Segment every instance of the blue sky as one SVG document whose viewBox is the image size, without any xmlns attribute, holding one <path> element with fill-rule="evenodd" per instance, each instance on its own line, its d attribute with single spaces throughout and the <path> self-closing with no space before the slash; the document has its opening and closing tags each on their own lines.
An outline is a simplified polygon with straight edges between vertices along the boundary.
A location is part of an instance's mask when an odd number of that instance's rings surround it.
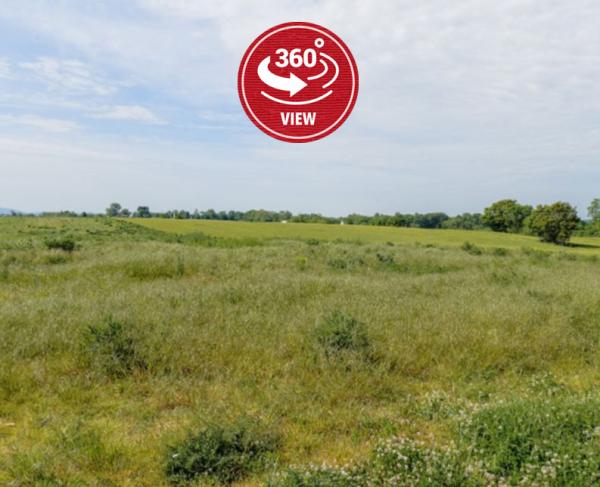
<svg viewBox="0 0 600 487">
<path fill-rule="evenodd" d="M 28 211 L 69 209 L 99 211 L 115 200 L 132 209 L 144 203 L 152 208 L 283 209 L 339 215 L 352 212 L 477 211 L 496 199 L 511 197 L 530 204 L 567 200 L 578 206 L 582 216 L 590 199 L 600 196 L 600 5 L 597 1 L 511 0 L 419 1 L 312 1 L 282 0 L 278 2 L 191 0 L 80 1 L 4 0 L 0 5 L 0 206 Z M 296 20 L 316 22 L 338 33 L 352 49 L 359 67 L 361 88 L 355 110 L 344 126 L 328 138 L 309 144 L 287 144 L 267 137 L 248 121 L 239 103 L 236 86 L 237 67 L 247 46 L 257 35 L 275 24 Z"/>
</svg>

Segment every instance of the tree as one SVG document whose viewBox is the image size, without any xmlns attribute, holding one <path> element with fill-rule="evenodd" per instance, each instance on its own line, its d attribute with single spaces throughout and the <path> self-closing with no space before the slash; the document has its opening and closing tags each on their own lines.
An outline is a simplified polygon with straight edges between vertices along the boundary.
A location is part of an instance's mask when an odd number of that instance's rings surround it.
<svg viewBox="0 0 600 487">
<path fill-rule="evenodd" d="M 560 244 L 566 244 L 569 240 L 579 221 L 575 208 L 568 203 L 564 202 L 557 202 L 550 205 L 538 205 L 532 213 L 528 220 L 529 226 L 534 233 L 539 236 L 542 241 L 550 242 Z"/>
<path fill-rule="evenodd" d="M 121 212 L 122 208 L 120 204 L 116 202 L 114 202 L 110 204 L 110 205 L 106 210 L 106 215 L 109 217 L 115 217 L 119 216 L 120 212 Z"/>
<path fill-rule="evenodd" d="M 151 217 L 151 213 L 149 207 L 147 206 L 138 206 L 136 213 L 136 216 L 140 218 L 147 218 Z"/>
<path fill-rule="evenodd" d="M 435 213 L 419 214 L 414 214 L 413 226 L 430 229 L 435 228 L 441 228 L 444 221 L 448 220 L 449 216 L 442 212 L 433 212 Z"/>
<path fill-rule="evenodd" d="M 442 228 L 451 229 L 461 229 L 470 230 L 481 229 L 483 225 L 481 221 L 482 215 L 478 213 L 470 214 L 472 213 L 462 213 L 464 214 L 452 217 L 442 223 Z"/>
<path fill-rule="evenodd" d="M 518 233 L 523 227 L 524 220 L 532 213 L 532 207 L 528 205 L 521 205 L 515 200 L 506 199 L 495 202 L 489 207 L 485 209 L 482 218 L 482 222 L 494 231 L 501 232 L 509 232 Z"/>
<path fill-rule="evenodd" d="M 591 201 L 589 208 L 588 206 L 588 215 L 590 219 L 591 219 L 593 223 L 597 223 L 600 222 L 600 198 L 597 198 Z"/>
<path fill-rule="evenodd" d="M 122 208 L 119 213 L 119 216 L 124 217 L 129 217 L 130 215 L 130 211 L 126 208 Z"/>
</svg>

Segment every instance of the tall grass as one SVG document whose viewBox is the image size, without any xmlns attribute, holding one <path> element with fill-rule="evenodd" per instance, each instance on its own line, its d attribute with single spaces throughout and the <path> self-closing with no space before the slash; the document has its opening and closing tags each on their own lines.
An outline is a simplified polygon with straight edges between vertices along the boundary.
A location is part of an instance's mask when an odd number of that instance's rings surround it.
<svg viewBox="0 0 600 487">
<path fill-rule="evenodd" d="M 458 246 L 390 245 L 383 243 L 307 242 L 307 234 L 300 240 L 236 240 L 239 235 L 184 238 L 131 224 L 102 219 L 6 219 L 0 220 L 0 484 L 166 485 L 165 455 L 188 431 L 202 431 L 206 425 L 230 424 L 236 417 L 249 416 L 280 434 L 281 442 L 274 456 L 279 469 L 314 462 L 364 462 L 379 441 L 392 436 L 419 438 L 436 451 L 454 441 L 461 453 L 471 444 L 486 451 L 483 459 L 493 475 L 518 478 L 532 458 L 527 448 L 518 462 L 507 458 L 500 445 L 511 451 L 519 436 L 489 437 L 499 424 L 519 430 L 512 418 L 526 417 L 533 444 L 563 436 L 568 444 L 559 454 L 572 450 L 579 433 L 589 435 L 596 418 L 584 407 L 574 416 L 561 416 L 566 408 L 577 407 L 555 394 L 556 384 L 580 401 L 592 401 L 598 379 L 600 327 L 600 261 L 567 250 L 568 255 L 516 247 L 500 252 L 464 232 Z M 548 395 L 548 414 L 583 424 L 564 432 L 556 421 L 540 424 L 538 394 Z M 46 248 L 45 241 L 67 235 L 77 243 L 73 252 Z M 245 480 L 246 485 L 259 485 L 273 474 L 264 470 Z M 466 413 L 474 422 L 470 429 L 456 430 Z M 467 240 L 482 251 L 459 248 Z M 550 375 L 552 383 L 537 380 Z"/>
</svg>

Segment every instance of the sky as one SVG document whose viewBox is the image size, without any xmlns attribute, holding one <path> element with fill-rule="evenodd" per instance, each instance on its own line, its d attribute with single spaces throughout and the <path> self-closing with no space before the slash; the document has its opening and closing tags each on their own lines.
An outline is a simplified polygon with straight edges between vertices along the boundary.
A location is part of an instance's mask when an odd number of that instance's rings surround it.
<svg viewBox="0 0 600 487">
<path fill-rule="evenodd" d="M 280 0 L 276 2 L 228 0 L 53 0 L 3 0 L 0 4 L 0 206 L 26 211 L 101 211 L 114 200 L 131 209 L 147 204 L 155 211 L 177 208 L 226 210 L 259 208 L 340 215 L 352 213 L 445 211 L 450 214 L 479 211 L 495 200 L 511 197 L 528 204 L 570 201 L 584 217 L 588 203 L 600 194 L 600 4 L 594 0 L 448 0 L 392 1 L 336 0 L 324 1 Z M 246 48 L 259 34 L 278 23 L 307 20 L 331 29 L 347 43 L 356 58 L 360 76 L 360 90 L 354 111 L 344 125 L 328 138 L 306 144 L 290 144 L 273 139 L 260 132 L 244 114 L 237 93 L 237 70 Z"/>
</svg>

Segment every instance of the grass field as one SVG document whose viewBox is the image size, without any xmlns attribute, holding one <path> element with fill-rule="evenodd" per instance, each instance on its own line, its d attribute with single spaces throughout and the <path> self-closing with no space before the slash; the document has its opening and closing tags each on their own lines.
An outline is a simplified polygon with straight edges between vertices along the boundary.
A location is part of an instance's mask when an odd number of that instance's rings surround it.
<svg viewBox="0 0 600 487">
<path fill-rule="evenodd" d="M 160 231 L 182 234 L 200 232 L 224 238 L 267 239 L 285 239 L 298 240 L 317 239 L 325 241 L 346 241 L 358 243 L 391 243 L 405 245 L 417 244 L 443 246 L 461 246 L 466 241 L 472 242 L 478 246 L 486 248 L 501 247 L 511 249 L 529 248 L 553 252 L 565 251 L 564 247 L 540 242 L 536 237 L 504 233 L 496 233 L 488 231 L 436 230 L 355 225 L 341 225 L 290 223 L 260 223 L 194 220 L 150 219 L 133 219 L 137 223 Z M 600 254 L 600 238 L 577 238 L 572 238 L 572 246 L 569 251 L 587 255 Z"/>
<path fill-rule="evenodd" d="M 307 486 L 408 485 L 598 485 L 600 469 L 600 252 L 598 239 L 575 240 L 579 246 L 564 248 L 538 243 L 534 238 L 485 232 L 445 231 L 297 224 L 268 224 L 159 220 L 0 218 L 0 486 L 108 485 L 121 486 L 201 485 L 216 481 L 210 476 L 173 476 L 173 472 L 198 470 L 199 456 L 219 457 L 221 450 L 193 450 L 189 436 L 223 428 L 226 441 L 215 434 L 209 440 L 221 445 L 240 442 L 236 424 L 252 424 L 249 441 L 228 471 L 236 485 Z M 60 249 L 70 240 L 76 243 L 74 251 Z"/>
</svg>

